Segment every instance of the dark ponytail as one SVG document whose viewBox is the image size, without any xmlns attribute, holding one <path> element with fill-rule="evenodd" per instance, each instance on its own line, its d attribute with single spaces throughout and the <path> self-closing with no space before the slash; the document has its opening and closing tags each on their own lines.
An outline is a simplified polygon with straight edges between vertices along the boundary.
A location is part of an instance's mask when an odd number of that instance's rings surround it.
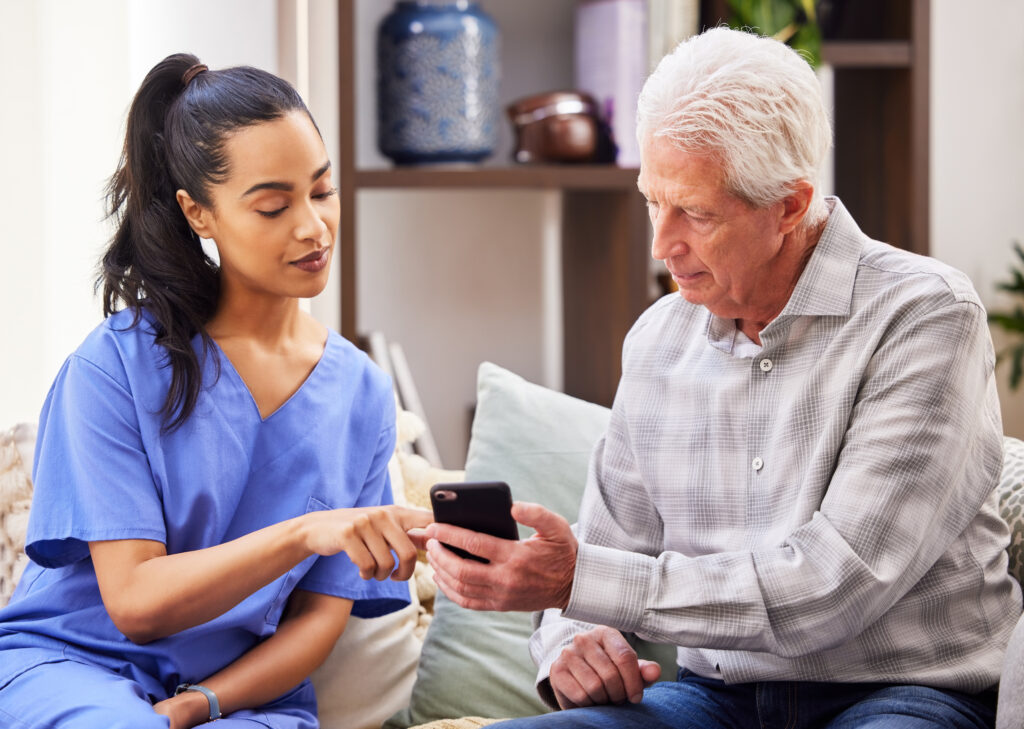
<svg viewBox="0 0 1024 729">
<path fill-rule="evenodd" d="M 204 328 L 216 311 L 220 293 L 219 268 L 203 251 L 199 238 L 188 224 L 176 200 L 176 191 L 182 189 L 203 206 L 211 206 L 210 186 L 226 180 L 229 172 L 223 147 L 227 135 L 243 127 L 279 118 L 292 110 L 309 111 L 290 84 L 269 73 L 245 66 L 209 72 L 190 54 L 175 54 L 158 63 L 143 80 L 129 111 L 122 157 L 107 189 L 108 212 L 117 222 L 117 230 L 102 258 L 97 286 L 103 285 L 103 309 L 105 318 L 121 308 L 133 309 L 135 327 L 144 308 L 155 322 L 156 342 L 166 350 L 172 380 L 162 410 L 166 430 L 178 428 L 193 412 L 202 386 L 202 364 L 191 342 L 197 334 L 202 337 L 204 358 L 213 343 Z"/>
</svg>

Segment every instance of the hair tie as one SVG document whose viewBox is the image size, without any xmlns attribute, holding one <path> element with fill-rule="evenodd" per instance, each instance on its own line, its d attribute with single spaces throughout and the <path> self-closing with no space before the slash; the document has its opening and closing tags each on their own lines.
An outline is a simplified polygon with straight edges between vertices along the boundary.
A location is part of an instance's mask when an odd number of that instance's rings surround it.
<svg viewBox="0 0 1024 729">
<path fill-rule="evenodd" d="M 188 68 L 184 73 L 182 77 L 183 86 L 187 87 L 190 83 L 198 74 L 208 70 L 208 68 L 205 64 L 197 63 Z"/>
</svg>

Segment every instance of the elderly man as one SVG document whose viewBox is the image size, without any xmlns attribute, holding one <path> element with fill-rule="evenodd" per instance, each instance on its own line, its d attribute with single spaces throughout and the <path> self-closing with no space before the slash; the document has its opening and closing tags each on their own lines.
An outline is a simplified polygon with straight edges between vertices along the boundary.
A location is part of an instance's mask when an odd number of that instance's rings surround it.
<svg viewBox="0 0 1024 729">
<path fill-rule="evenodd" d="M 640 189 L 649 202 L 655 259 L 663 261 L 680 289 L 645 311 L 626 338 L 621 379 L 607 432 L 594 450 L 576 538 L 566 522 L 538 505 L 516 504 L 516 520 L 538 530 L 533 538 L 515 544 L 437 523 L 428 528 L 428 555 L 447 596 L 474 609 L 548 610 L 531 643 L 543 696 L 564 711 L 517 721 L 516 726 L 717 727 L 991 727 L 1002 653 L 1022 606 L 1020 588 L 1007 573 L 1007 530 L 997 513 L 994 489 L 1001 468 L 1001 428 L 985 312 L 967 277 L 947 266 L 866 238 L 838 199 L 822 197 L 818 175 L 831 138 L 815 74 L 796 53 L 776 41 L 716 28 L 681 44 L 652 74 L 639 98 Z M 623 633 L 678 646 L 679 677 L 655 684 L 660 668 L 637 658 Z M 483 555 L 490 565 L 461 560 L 438 541 Z"/>
</svg>

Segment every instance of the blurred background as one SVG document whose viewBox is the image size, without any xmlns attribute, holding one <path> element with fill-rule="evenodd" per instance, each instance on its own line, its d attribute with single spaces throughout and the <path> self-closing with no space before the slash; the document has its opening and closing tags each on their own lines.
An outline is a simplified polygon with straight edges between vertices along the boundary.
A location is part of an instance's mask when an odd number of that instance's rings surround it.
<svg viewBox="0 0 1024 729">
<path fill-rule="evenodd" d="M 248 63 L 277 73 L 297 85 L 319 123 L 342 185 L 343 222 L 331 285 L 308 305 L 315 317 L 353 339 L 376 330 L 403 346 L 446 468 L 463 466 L 480 361 L 491 360 L 539 383 L 607 404 L 614 390 L 619 344 L 631 320 L 662 291 L 646 251 L 646 229 L 627 142 L 616 165 L 544 160 L 524 165 L 512 161 L 519 142 L 504 107 L 537 94 L 557 90 L 591 91 L 604 121 L 621 136 L 630 91 L 675 36 L 749 12 L 756 3 L 665 0 L 483 0 L 478 6 L 496 29 L 497 99 L 493 145 L 481 161 L 454 159 L 428 165 L 397 165 L 379 150 L 377 94 L 381 24 L 397 7 L 389 0 L 0 0 L 0 161 L 0 348 L 0 428 L 36 419 L 50 382 L 66 357 L 102 318 L 93 287 L 98 256 L 112 231 L 103 217 L 103 188 L 118 159 L 128 104 L 147 70 L 171 52 L 192 51 L 212 68 Z M 836 150 L 826 191 L 839 193 L 869 234 L 948 262 L 968 273 L 990 310 L 1012 310 L 1021 299 L 996 287 L 1011 277 L 1014 241 L 1024 242 L 1024 2 L 1018 0 L 869 0 L 842 2 L 816 3 L 821 77 L 836 118 Z M 1006 433 L 1024 438 L 1024 395 L 1009 389 L 1006 364 L 998 372 Z M 998 327 L 993 332 L 999 348 L 1014 341 Z"/>
</svg>

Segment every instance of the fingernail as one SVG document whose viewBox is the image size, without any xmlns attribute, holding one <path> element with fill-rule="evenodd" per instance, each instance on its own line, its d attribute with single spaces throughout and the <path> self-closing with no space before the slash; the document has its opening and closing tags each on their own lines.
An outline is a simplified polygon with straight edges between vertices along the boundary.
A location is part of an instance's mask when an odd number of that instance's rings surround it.
<svg viewBox="0 0 1024 729">
<path fill-rule="evenodd" d="M 643 693 L 641 692 L 630 697 L 630 702 L 635 704 L 637 703 L 641 703 L 643 699 Z"/>
</svg>

